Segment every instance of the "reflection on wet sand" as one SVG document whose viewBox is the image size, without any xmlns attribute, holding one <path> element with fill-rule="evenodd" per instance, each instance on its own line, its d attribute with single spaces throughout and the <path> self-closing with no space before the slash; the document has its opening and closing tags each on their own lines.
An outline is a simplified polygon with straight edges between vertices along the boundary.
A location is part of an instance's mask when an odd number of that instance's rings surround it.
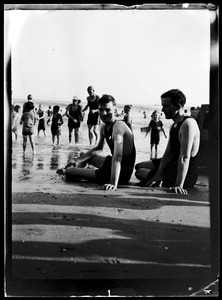
<svg viewBox="0 0 222 300">
<path fill-rule="evenodd" d="M 60 158 L 60 154 L 56 151 L 55 153 L 54 149 L 55 150 L 53 147 L 52 151 L 50 165 L 50 169 L 54 170 L 58 169 Z"/>
<path fill-rule="evenodd" d="M 24 180 L 30 178 L 31 176 L 31 172 L 33 165 L 34 160 L 34 156 L 33 155 L 31 156 L 24 156 L 22 157 L 21 174 L 23 176 L 19 176 L 19 178 L 20 180 Z"/>
<path fill-rule="evenodd" d="M 43 170 L 44 168 L 44 157 L 39 157 L 38 160 L 37 166 L 37 170 L 40 170 L 38 169 Z"/>
<path fill-rule="evenodd" d="M 22 148 L 22 139 L 18 140 L 17 143 L 13 143 L 13 151 L 12 156 L 11 167 L 13 171 L 13 180 L 22 180 L 35 177 L 36 178 L 43 175 L 42 171 L 47 173 L 45 174 L 56 174 L 56 170 L 67 165 L 69 163 L 73 161 L 74 157 L 79 156 L 81 151 L 85 152 L 89 149 L 83 146 L 82 148 L 76 145 L 68 145 L 70 146 L 62 145 L 51 145 L 51 139 L 48 137 L 41 146 L 41 150 L 37 145 L 35 155 L 28 151 L 25 155 L 23 155 Z M 39 173 L 35 171 L 40 171 Z"/>
</svg>

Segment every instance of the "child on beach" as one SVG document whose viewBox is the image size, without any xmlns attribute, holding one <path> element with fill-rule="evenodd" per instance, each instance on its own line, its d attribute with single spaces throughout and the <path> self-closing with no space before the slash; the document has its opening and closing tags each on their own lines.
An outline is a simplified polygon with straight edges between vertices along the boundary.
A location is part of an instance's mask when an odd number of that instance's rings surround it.
<svg viewBox="0 0 222 300">
<path fill-rule="evenodd" d="M 17 140 L 18 133 L 18 129 L 19 117 L 20 107 L 19 105 L 15 105 L 14 109 L 13 107 L 12 118 L 12 131 L 15 135 L 15 140 Z"/>
<path fill-rule="evenodd" d="M 130 113 L 132 105 L 126 105 L 124 106 L 124 110 L 125 116 L 124 114 L 123 121 L 125 122 L 132 132 L 133 132 L 132 127 L 132 120 L 131 113 Z"/>
<path fill-rule="evenodd" d="M 150 141 L 151 149 L 151 159 L 153 156 L 153 148 L 155 145 L 155 158 L 157 158 L 157 152 L 160 139 L 160 132 L 161 130 L 164 134 L 165 138 L 167 138 L 166 134 L 164 130 L 162 121 L 160 119 L 160 115 L 158 111 L 156 110 L 152 113 L 151 118 L 151 120 L 147 129 L 145 137 L 146 137 L 149 132 L 151 131 Z"/>
<path fill-rule="evenodd" d="M 45 111 L 44 111 L 42 106 L 40 103 L 37 113 L 39 117 L 38 118 L 39 122 L 38 127 L 37 131 L 38 129 L 38 136 L 40 132 L 42 129 L 45 137 L 46 136 L 46 132 L 45 129 L 46 131 L 45 120 Z"/>
<path fill-rule="evenodd" d="M 36 120 L 36 117 L 33 112 L 34 106 L 33 102 L 29 101 L 26 105 L 26 112 L 23 113 L 20 122 L 20 124 L 23 124 L 22 132 L 23 136 L 23 155 L 25 155 L 26 148 L 27 142 L 27 136 L 29 136 L 29 138 L 33 154 L 37 154 L 35 152 L 35 147 L 33 135 L 34 133 L 33 126 Z"/>
<path fill-rule="evenodd" d="M 62 115 L 58 112 L 60 111 L 60 107 L 57 105 L 53 107 L 52 123 L 51 125 L 52 141 L 54 146 L 55 138 L 56 135 L 57 137 L 57 145 L 59 145 L 61 132 L 61 125 L 63 124 L 63 120 Z"/>
<path fill-rule="evenodd" d="M 57 170 L 57 173 L 65 175 L 71 179 L 83 179 L 91 181 L 95 181 L 101 184 L 104 184 L 104 189 L 107 191 L 116 191 L 118 184 L 125 184 L 129 182 L 133 171 L 136 157 L 136 152 L 134 142 L 134 136 L 129 128 L 123 120 L 116 120 L 115 112 L 114 112 L 116 103 L 114 98 L 110 95 L 104 95 L 98 100 L 99 113 L 102 123 L 100 129 L 100 138 L 97 145 L 85 153 L 76 158 L 71 167 L 69 163 L 65 168 Z M 104 157 L 100 153 L 104 146 L 106 140 L 112 154 Z M 84 168 L 88 163 L 97 169 L 90 169 Z"/>
<path fill-rule="evenodd" d="M 79 131 L 82 120 L 83 122 L 82 106 L 80 105 L 81 101 L 77 96 L 74 96 L 72 100 L 73 102 L 67 106 L 66 111 L 66 115 L 68 118 L 68 122 L 69 138 L 69 142 L 71 145 L 72 137 L 72 132 L 74 128 L 74 131 L 75 143 L 79 143 Z"/>
</svg>

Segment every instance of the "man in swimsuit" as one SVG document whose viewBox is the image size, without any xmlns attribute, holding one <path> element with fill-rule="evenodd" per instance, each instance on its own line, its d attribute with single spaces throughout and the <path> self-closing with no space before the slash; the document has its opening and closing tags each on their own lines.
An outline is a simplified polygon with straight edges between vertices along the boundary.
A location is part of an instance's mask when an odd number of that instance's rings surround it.
<svg viewBox="0 0 222 300">
<path fill-rule="evenodd" d="M 187 194 L 187 190 L 184 188 L 192 187 L 196 182 L 198 178 L 199 158 L 200 132 L 196 120 L 186 115 L 184 108 L 186 101 L 185 95 L 179 89 L 173 89 L 161 95 L 162 109 L 165 115 L 166 119 L 172 119 L 174 122 L 170 130 L 170 137 L 164 154 L 162 159 L 154 159 L 146 162 L 138 163 L 135 167 L 136 171 L 135 174 L 138 179 L 145 182 L 146 186 L 160 186 L 170 187 L 169 190 L 176 193 Z"/>
<path fill-rule="evenodd" d="M 83 108 L 82 112 L 86 111 L 89 107 L 88 120 L 87 118 L 88 132 L 90 145 L 92 145 L 93 137 L 93 132 L 95 136 L 95 142 L 97 142 L 98 138 L 98 129 L 100 122 L 98 108 L 98 104 L 99 96 L 95 94 L 95 91 L 93 87 L 91 86 L 90 85 L 87 89 L 87 91 L 89 95 L 87 98 L 87 105 Z"/>
<path fill-rule="evenodd" d="M 125 184 L 130 180 L 134 167 L 136 154 L 133 135 L 131 131 L 124 121 L 120 120 L 116 120 L 115 114 L 114 112 L 116 103 L 114 98 L 109 95 L 103 95 L 98 102 L 99 112 L 100 117 L 103 123 L 101 124 L 100 131 L 100 138 L 98 144 L 87 152 L 74 159 L 74 166 L 67 165 L 64 169 L 59 169 L 57 173 L 63 174 L 72 179 L 80 178 L 88 180 L 92 180 L 97 182 L 103 184 L 106 191 L 113 191 L 117 189 L 118 184 Z M 103 149 L 104 143 L 106 141 L 110 149 L 112 155 L 104 156 L 100 155 L 100 153 Z M 96 170 L 80 168 L 81 164 L 86 166 L 86 162 L 96 167 Z"/>
<path fill-rule="evenodd" d="M 26 101 L 23 105 L 22 113 L 29 111 L 27 109 L 27 103 L 30 102 L 34 99 L 33 98 L 31 94 L 30 93 L 27 97 L 27 102 Z"/>
</svg>

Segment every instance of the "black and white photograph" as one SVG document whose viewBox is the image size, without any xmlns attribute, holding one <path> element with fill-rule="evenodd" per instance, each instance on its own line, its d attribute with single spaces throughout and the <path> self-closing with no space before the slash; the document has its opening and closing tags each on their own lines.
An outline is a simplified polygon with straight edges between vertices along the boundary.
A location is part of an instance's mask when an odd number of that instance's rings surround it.
<svg viewBox="0 0 222 300">
<path fill-rule="evenodd" d="M 219 6 L 212 4 L 199 3 L 159 4 L 126 5 L 116 4 L 4 4 L 4 11 L 4 195 L 4 297 L 127 297 L 218 296 L 219 270 L 219 70 Z"/>
</svg>

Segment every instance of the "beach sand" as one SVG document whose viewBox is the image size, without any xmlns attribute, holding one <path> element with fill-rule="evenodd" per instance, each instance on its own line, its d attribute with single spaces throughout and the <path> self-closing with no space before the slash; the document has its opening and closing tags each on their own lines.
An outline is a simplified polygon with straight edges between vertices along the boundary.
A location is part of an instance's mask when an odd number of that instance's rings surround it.
<svg viewBox="0 0 222 300">
<path fill-rule="evenodd" d="M 210 237 L 209 196 L 208 181 L 206 177 L 200 176 L 196 187 L 190 190 L 188 195 L 182 195 L 172 194 L 156 188 L 142 188 L 132 181 L 128 186 L 120 186 L 116 192 L 105 192 L 99 185 L 86 182 L 67 182 L 63 175 L 46 173 L 42 171 L 41 175 L 31 177 L 26 173 L 12 184 L 12 275 L 15 281 L 44 280 L 47 287 L 47 280 L 124 280 L 173 280 L 186 282 L 187 292 L 182 288 L 178 293 L 192 293 L 193 289 L 187 290 L 199 280 L 208 283 L 210 276 Z M 175 289 L 174 283 L 168 292 L 174 293 Z M 134 286 L 133 293 L 139 293 Z M 29 295 L 29 289 L 22 292 Z M 36 293 L 42 293 L 37 288 Z M 56 291 L 61 295 L 62 291 Z"/>
<path fill-rule="evenodd" d="M 211 273 L 210 215 L 209 186 L 208 177 L 200 175 L 196 186 L 188 191 L 188 195 L 173 194 L 164 189 L 140 187 L 134 173 L 128 186 L 120 186 L 116 192 L 105 192 L 100 185 L 84 181 L 70 182 L 62 175 L 58 175 L 55 171 L 75 153 L 82 149 L 74 146 L 49 147 L 44 144 L 44 137 L 36 137 L 37 154 L 32 156 L 29 144 L 26 157 L 22 157 L 22 148 L 21 139 L 12 142 L 11 206 L 9 203 L 9 230 L 12 234 L 11 254 L 12 258 L 9 263 L 9 278 L 7 287 L 10 295 L 36 296 L 105 295 L 118 295 L 127 296 L 144 295 L 148 296 L 167 295 L 190 295 L 212 282 Z"/>
</svg>

